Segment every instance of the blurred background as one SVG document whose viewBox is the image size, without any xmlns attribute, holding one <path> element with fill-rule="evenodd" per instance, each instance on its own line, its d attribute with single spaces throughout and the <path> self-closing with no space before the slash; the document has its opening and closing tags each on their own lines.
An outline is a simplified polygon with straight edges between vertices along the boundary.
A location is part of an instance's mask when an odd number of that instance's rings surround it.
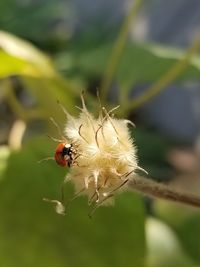
<svg viewBox="0 0 200 267">
<path fill-rule="evenodd" d="M 172 189 L 200 196 L 200 59 L 199 55 L 200 45 L 200 2 L 196 0 L 151 0 L 147 1 L 137 0 L 94 0 L 39 0 L 1 0 L 0 7 L 0 243 L 0 266 L 11 267 L 39 266 L 60 267 L 91 266 L 102 267 L 106 266 L 165 267 L 192 267 L 200 266 L 200 210 L 161 200 L 151 200 L 132 192 L 124 193 L 117 197 L 115 206 L 99 208 L 91 220 L 88 216 L 87 200 L 82 197 L 73 202 L 65 217 L 59 216 L 50 204 L 42 201 L 43 197 L 59 199 L 60 195 L 60 186 L 68 170 L 59 167 L 52 161 L 38 164 L 39 160 L 49 156 L 53 156 L 56 144 L 47 137 L 47 133 L 56 136 L 57 131 L 48 118 L 53 117 L 63 129 L 66 119 L 57 103 L 58 99 L 72 115 L 78 115 L 78 109 L 74 107 L 80 104 L 80 94 L 84 89 L 86 102 L 90 111 L 97 115 L 98 100 L 95 93 L 99 91 L 102 104 L 109 108 L 120 105 L 120 109 L 116 110 L 116 116 L 132 120 L 137 126 L 131 130 L 137 146 L 140 165 L 147 170 L 151 179 L 167 184 Z M 73 187 L 66 183 L 65 193 L 68 199 L 73 195 Z"/>
</svg>

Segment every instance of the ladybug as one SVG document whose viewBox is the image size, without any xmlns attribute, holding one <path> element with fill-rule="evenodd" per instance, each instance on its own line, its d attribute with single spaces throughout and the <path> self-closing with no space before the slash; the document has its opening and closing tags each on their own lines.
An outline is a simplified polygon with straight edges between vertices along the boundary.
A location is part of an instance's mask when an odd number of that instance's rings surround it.
<svg viewBox="0 0 200 267">
<path fill-rule="evenodd" d="M 59 143 L 56 148 L 54 158 L 57 164 L 63 167 L 67 166 L 70 167 L 72 166 L 74 159 L 75 153 L 76 155 L 76 150 L 74 148 L 72 144 L 64 143 Z"/>
</svg>

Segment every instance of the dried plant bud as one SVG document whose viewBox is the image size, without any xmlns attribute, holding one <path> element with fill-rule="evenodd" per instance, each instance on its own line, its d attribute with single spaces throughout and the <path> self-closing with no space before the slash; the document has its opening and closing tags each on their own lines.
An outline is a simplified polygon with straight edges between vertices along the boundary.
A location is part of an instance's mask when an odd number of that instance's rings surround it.
<svg viewBox="0 0 200 267">
<path fill-rule="evenodd" d="M 71 168 L 65 178 L 64 182 L 70 181 L 74 184 L 76 193 L 68 202 L 68 204 L 82 194 L 88 195 L 88 205 L 95 204 L 89 213 L 90 217 L 101 204 L 112 203 L 113 197 L 116 192 L 126 189 L 129 181 L 129 187 L 151 197 L 161 198 L 182 203 L 196 207 L 200 207 L 200 197 L 183 192 L 176 191 L 158 183 L 145 178 L 137 176 L 136 171 L 139 170 L 146 171 L 139 167 L 136 155 L 136 149 L 132 138 L 129 131 L 128 124 L 132 124 L 130 121 L 121 119 L 114 118 L 113 112 L 116 108 L 107 112 L 105 108 L 101 108 L 98 118 L 95 118 L 87 109 L 82 95 L 82 108 L 79 108 L 80 112 L 79 117 L 74 117 L 69 114 L 61 104 L 60 105 L 67 117 L 67 122 L 63 136 L 59 127 L 55 121 L 51 118 L 51 120 L 58 130 L 61 139 L 49 137 L 54 141 L 59 143 L 55 151 L 54 159 L 59 166 Z M 58 214 L 65 215 L 66 207 L 64 204 L 64 192 L 62 185 L 61 201 L 44 198 L 45 201 L 53 203 Z M 42 162 L 53 158 L 49 157 L 42 160 Z"/>
<path fill-rule="evenodd" d="M 67 140 L 73 146 L 74 150 L 73 158 L 70 170 L 66 177 L 65 181 L 71 181 L 75 186 L 76 192 L 80 192 L 87 195 L 89 199 L 89 204 L 95 201 L 99 205 L 108 200 L 117 190 L 124 189 L 127 182 L 134 176 L 136 169 L 141 169 L 138 165 L 136 154 L 136 149 L 130 134 L 128 126 L 130 122 L 126 120 L 114 118 L 112 113 L 114 109 L 108 112 L 102 107 L 98 118 L 96 118 L 87 110 L 82 96 L 82 106 L 78 119 L 70 115 L 65 111 L 68 120 L 64 132 Z"/>
</svg>

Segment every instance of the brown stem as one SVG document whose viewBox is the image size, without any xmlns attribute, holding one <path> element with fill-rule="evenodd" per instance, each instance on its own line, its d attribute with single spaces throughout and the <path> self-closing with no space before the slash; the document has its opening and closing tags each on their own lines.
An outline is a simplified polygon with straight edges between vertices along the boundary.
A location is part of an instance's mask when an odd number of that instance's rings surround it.
<svg viewBox="0 0 200 267">
<path fill-rule="evenodd" d="M 177 191 L 170 188 L 166 185 L 162 184 L 159 183 L 143 177 L 135 177 L 131 182 L 130 180 L 129 186 L 133 189 L 139 192 L 151 197 L 164 199 L 189 205 L 191 206 L 200 208 L 200 197 L 184 192 Z"/>
</svg>

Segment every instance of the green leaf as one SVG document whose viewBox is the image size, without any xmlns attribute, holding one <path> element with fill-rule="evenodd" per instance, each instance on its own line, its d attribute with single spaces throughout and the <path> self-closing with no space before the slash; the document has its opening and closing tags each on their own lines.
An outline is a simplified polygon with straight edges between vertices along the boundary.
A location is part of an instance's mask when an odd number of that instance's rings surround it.
<svg viewBox="0 0 200 267">
<path fill-rule="evenodd" d="M 76 94 L 80 99 L 80 94 L 78 90 L 67 80 L 62 79 L 60 76 L 49 79 L 44 77 L 42 78 L 26 77 L 22 77 L 23 84 L 26 89 L 37 101 L 40 109 L 40 113 L 44 115 L 45 118 L 54 117 L 57 122 L 60 123 L 66 120 L 66 115 L 61 110 L 57 102 L 58 101 L 63 104 L 70 113 L 74 113 L 76 103 Z"/>
<path fill-rule="evenodd" d="M 152 218 L 148 218 L 146 225 L 147 241 L 148 254 L 147 261 L 149 267 L 175 267 L 179 266 L 184 267 L 193 267 L 195 264 L 187 254 L 183 252 L 181 245 L 175 232 L 166 224 L 161 221 Z"/>
<path fill-rule="evenodd" d="M 0 71 L 0 77 L 4 75 L 16 75 L 14 74 L 22 75 L 26 75 L 41 76 L 51 77 L 55 75 L 55 72 L 52 64 L 49 58 L 45 54 L 35 47 L 30 43 L 19 38 L 11 34 L 6 32 L 0 31 L 0 48 L 5 52 L 0 54 L 1 65 L 3 66 L 0 70 L 5 70 L 4 69 L 4 64 L 7 68 L 7 72 L 5 73 L 2 71 L 2 74 Z M 8 63 L 10 59 L 10 74 L 9 72 Z M 24 66 L 20 68 L 20 64 L 24 63 Z M 19 65 L 17 69 L 16 67 L 17 63 Z"/>
<path fill-rule="evenodd" d="M 18 58 L 10 55 L 1 50 L 0 51 L 0 62 L 1 60 L 0 69 L 0 78 L 6 77 L 7 76 L 14 75 L 18 73 L 23 73 L 25 70 L 27 66 L 27 64 L 25 61 Z"/>
<path fill-rule="evenodd" d="M 135 83 L 149 83 L 153 82 L 159 78 L 174 65 L 176 61 L 184 56 L 184 51 L 181 50 L 163 47 L 158 45 L 145 44 L 128 43 L 125 49 L 123 54 L 115 77 L 120 83 L 123 87 L 128 88 Z M 71 63 L 71 69 L 75 69 L 81 73 L 85 75 L 92 76 L 100 76 L 104 75 L 104 71 L 108 62 L 111 52 L 112 48 L 112 44 L 104 44 L 99 47 L 89 51 L 82 52 L 82 54 L 74 54 L 70 52 L 70 54 L 61 54 L 57 59 L 64 69 L 64 61 L 68 62 L 68 72 L 70 69 L 69 63 Z M 195 78 L 199 79 L 200 69 L 200 58 L 196 56 L 191 61 L 187 69 L 177 80 L 185 80 Z"/>
<path fill-rule="evenodd" d="M 0 225 L 0 232 L 1 240 L 0 244 L 1 258 L 1 264 L 6 267 L 21 266 L 19 267 L 36 266 L 60 267 L 73 266 L 92 266 L 103 267 L 132 266 L 143 267 L 145 260 L 144 219 L 144 209 L 140 198 L 132 193 L 124 193 L 117 197 L 115 206 L 102 207 L 97 210 L 91 220 L 87 214 L 88 210 L 86 198 L 81 197 L 75 200 L 71 205 L 65 217 L 57 215 L 50 203 L 46 203 L 42 201 L 42 197 L 54 198 L 58 198 L 60 191 L 60 185 L 66 173 L 65 169 L 56 166 L 55 162 L 51 161 L 45 163 L 37 164 L 37 161 L 44 157 L 51 155 L 54 147 L 43 140 L 39 139 L 29 143 L 19 152 L 13 152 L 9 158 L 5 178 L 0 184 L 0 193 L 1 197 L 0 212 L 1 216 Z M 66 184 L 66 199 L 71 198 L 72 192 L 70 184 Z"/>
<path fill-rule="evenodd" d="M 23 40 L 11 34 L 1 31 L 0 32 L 0 46 L 2 50 L 0 50 L 0 59 L 1 63 L 0 68 L 0 78 L 4 78 L 9 76 L 16 75 L 21 76 L 21 81 L 24 83 L 24 87 L 31 92 L 32 96 L 36 98 L 39 105 L 38 114 L 40 117 L 44 118 L 52 116 L 59 120 L 59 109 L 56 103 L 58 100 L 65 105 L 69 111 L 73 110 L 75 105 L 75 96 L 79 95 L 78 86 L 61 77 L 54 68 L 52 62 L 45 54 L 30 43 Z"/>
<path fill-rule="evenodd" d="M 8 147 L 6 146 L 0 146 L 0 183 L 2 178 L 3 178 L 3 174 L 6 168 L 7 164 L 7 160 L 10 154 L 10 151 Z"/>
<path fill-rule="evenodd" d="M 189 207 L 168 202 L 159 200 L 155 202 L 155 212 L 158 217 L 162 218 L 162 220 L 168 223 L 176 233 L 183 248 L 185 252 L 199 264 L 200 264 L 200 217 L 199 210 Z"/>
<path fill-rule="evenodd" d="M 172 169 L 167 162 L 166 157 L 167 154 L 171 148 L 172 144 L 164 137 L 154 132 L 151 132 L 141 128 L 135 128 L 132 132 L 133 139 L 135 140 L 136 146 L 138 150 L 138 157 L 140 166 L 147 170 L 150 177 L 155 178 L 158 180 L 170 179 L 172 172 Z"/>
<path fill-rule="evenodd" d="M 176 229 L 177 233 L 178 236 L 182 243 L 182 245 L 185 250 L 189 255 L 195 259 L 198 264 L 200 264 L 200 214 L 192 214 L 194 215 L 189 218 Z"/>
</svg>

